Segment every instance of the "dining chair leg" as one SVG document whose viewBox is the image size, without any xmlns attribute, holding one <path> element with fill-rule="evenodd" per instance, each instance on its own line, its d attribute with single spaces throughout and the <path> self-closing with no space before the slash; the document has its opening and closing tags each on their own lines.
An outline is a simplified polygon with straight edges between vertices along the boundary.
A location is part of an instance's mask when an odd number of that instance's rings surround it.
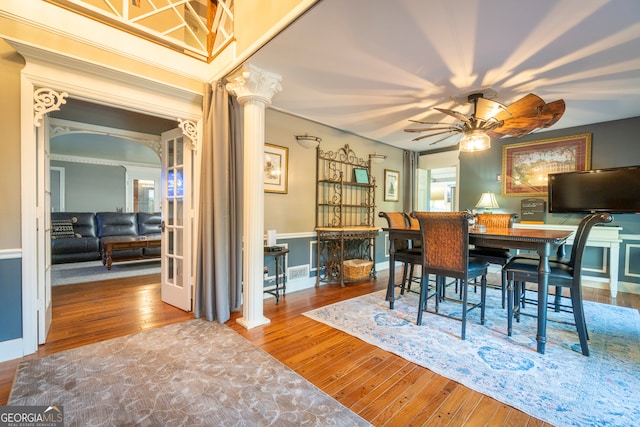
<svg viewBox="0 0 640 427">
<path fill-rule="evenodd" d="M 582 352 L 583 356 L 588 356 L 590 354 L 587 341 L 586 322 L 582 305 L 580 300 L 581 296 L 576 292 L 572 289 L 571 292 L 571 297 L 573 309 L 574 318 L 577 329 Z"/>
<path fill-rule="evenodd" d="M 408 293 L 411 289 L 411 285 L 413 281 L 414 273 L 414 264 L 411 264 L 409 268 L 409 276 L 407 282 L 406 281 L 407 285 L 406 291 L 407 289 Z"/>
<path fill-rule="evenodd" d="M 404 295 L 405 290 L 405 286 L 407 282 L 408 267 L 408 263 L 404 262 L 406 263 L 403 263 L 403 272 L 401 285 L 400 290 L 400 294 L 403 295 Z"/>
<path fill-rule="evenodd" d="M 507 285 L 506 284 L 507 280 L 506 277 L 506 273 L 503 269 L 501 273 L 501 278 L 502 282 L 501 284 L 502 302 L 502 306 L 503 310 L 505 308 L 506 298 L 506 289 Z"/>
<path fill-rule="evenodd" d="M 460 280 L 460 284 L 462 291 L 463 296 L 462 299 L 462 318 L 461 339 L 465 341 L 466 333 L 466 329 L 467 307 L 468 285 L 467 280 Z"/>
<path fill-rule="evenodd" d="M 428 285 L 428 276 L 423 273 L 422 276 L 420 288 L 420 295 L 418 307 L 417 321 L 416 324 L 421 327 L 422 321 L 423 311 L 426 310 Z"/>
<path fill-rule="evenodd" d="M 562 288 L 556 285 L 555 289 L 554 302 L 554 306 L 555 312 L 560 312 L 560 308 L 562 295 Z"/>
<path fill-rule="evenodd" d="M 518 298 L 514 298 L 514 288 L 515 284 L 513 280 L 509 279 L 507 282 L 507 332 L 508 336 L 512 336 L 512 332 L 513 320 L 514 312 L 513 314 L 515 304 L 520 304 Z"/>
<path fill-rule="evenodd" d="M 446 283 L 446 278 L 441 276 L 436 276 L 436 294 L 434 300 L 435 298 L 435 312 L 438 313 L 439 309 L 439 302 L 443 300 L 444 298 L 444 290 Z"/>
<path fill-rule="evenodd" d="M 487 280 L 485 275 L 483 275 L 481 279 L 481 325 L 485 325 L 485 316 L 486 300 L 487 284 Z M 504 307 L 504 296 L 503 298 L 503 309 Z"/>
<path fill-rule="evenodd" d="M 526 282 L 520 281 L 516 281 L 516 284 L 514 288 L 515 298 L 517 298 L 517 302 L 514 307 L 515 312 L 513 313 L 517 323 L 520 323 L 521 310 L 524 306 L 526 287 Z"/>
</svg>

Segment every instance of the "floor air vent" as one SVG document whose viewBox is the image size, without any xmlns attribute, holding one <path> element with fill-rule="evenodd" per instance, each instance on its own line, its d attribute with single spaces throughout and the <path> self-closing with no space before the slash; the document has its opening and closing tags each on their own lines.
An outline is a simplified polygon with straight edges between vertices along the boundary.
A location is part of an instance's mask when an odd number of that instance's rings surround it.
<svg viewBox="0 0 640 427">
<path fill-rule="evenodd" d="M 309 266 L 307 265 L 299 265 L 301 266 L 296 266 L 288 268 L 288 280 L 294 280 L 308 278 L 309 276 Z"/>
</svg>

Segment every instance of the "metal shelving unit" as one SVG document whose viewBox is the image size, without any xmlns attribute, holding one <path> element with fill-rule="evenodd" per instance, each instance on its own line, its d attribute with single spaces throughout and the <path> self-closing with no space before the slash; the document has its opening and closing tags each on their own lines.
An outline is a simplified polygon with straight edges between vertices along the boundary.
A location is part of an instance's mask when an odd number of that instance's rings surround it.
<svg viewBox="0 0 640 427">
<path fill-rule="evenodd" d="M 358 157 L 348 144 L 336 151 L 325 151 L 317 147 L 316 194 L 317 270 L 316 283 L 317 287 L 321 282 L 340 283 L 342 287 L 346 283 L 367 280 L 376 277 L 375 264 L 375 245 L 378 229 L 374 226 L 375 208 L 375 180 L 370 174 L 371 169 L 369 160 Z"/>
</svg>

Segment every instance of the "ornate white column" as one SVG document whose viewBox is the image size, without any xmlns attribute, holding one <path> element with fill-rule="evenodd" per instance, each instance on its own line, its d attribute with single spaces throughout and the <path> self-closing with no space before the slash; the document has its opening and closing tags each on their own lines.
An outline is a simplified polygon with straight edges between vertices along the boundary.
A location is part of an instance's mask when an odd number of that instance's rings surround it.
<svg viewBox="0 0 640 427">
<path fill-rule="evenodd" d="M 271 322 L 263 314 L 263 268 L 264 224 L 264 193 L 263 170 L 265 123 L 265 108 L 270 105 L 272 96 L 281 90 L 281 78 L 278 74 L 269 73 L 248 63 L 241 70 L 230 77 L 226 89 L 235 96 L 244 109 L 244 144 L 243 155 L 244 176 L 243 255 L 243 316 L 236 321 L 248 329 Z"/>
</svg>

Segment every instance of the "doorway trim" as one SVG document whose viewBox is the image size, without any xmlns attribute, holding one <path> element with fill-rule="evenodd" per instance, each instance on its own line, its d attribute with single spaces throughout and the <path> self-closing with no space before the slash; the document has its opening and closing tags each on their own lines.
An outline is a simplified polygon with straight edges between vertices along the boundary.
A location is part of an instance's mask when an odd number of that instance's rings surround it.
<svg viewBox="0 0 640 427">
<path fill-rule="evenodd" d="M 38 341 L 38 290 L 42 279 L 36 274 L 38 244 L 37 239 L 43 228 L 38 226 L 38 216 L 36 174 L 32 171 L 36 163 L 36 114 L 33 96 L 37 88 L 49 88 L 76 98 L 113 107 L 174 120 L 178 118 L 199 122 L 202 116 L 202 94 L 133 75 L 44 50 L 18 42 L 6 41 L 24 57 L 26 64 L 21 73 L 21 99 L 20 103 L 21 127 L 21 201 L 22 214 L 21 227 L 22 251 L 22 336 L 21 344 L 23 356 L 37 351 Z"/>
</svg>

